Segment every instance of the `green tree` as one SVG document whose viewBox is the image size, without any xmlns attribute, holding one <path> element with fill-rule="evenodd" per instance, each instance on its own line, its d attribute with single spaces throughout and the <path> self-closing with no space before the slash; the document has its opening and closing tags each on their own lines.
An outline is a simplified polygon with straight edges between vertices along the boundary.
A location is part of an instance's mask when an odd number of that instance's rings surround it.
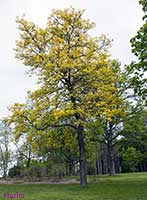
<svg viewBox="0 0 147 200">
<path fill-rule="evenodd" d="M 147 66 L 147 14 L 147 1 L 145 0 L 140 0 L 139 2 L 142 6 L 145 13 L 145 16 L 143 17 L 144 23 L 143 25 L 137 33 L 131 40 L 132 51 L 134 55 L 138 58 L 138 61 L 132 63 L 128 68 L 128 70 L 130 74 L 130 78 L 131 84 L 134 89 L 135 93 L 143 97 L 144 100 L 146 98 L 147 90 L 147 80 L 146 76 Z"/>
<path fill-rule="evenodd" d="M 146 155 L 147 149 L 147 133 L 146 135 L 147 129 L 147 125 L 146 121 L 147 117 L 147 111 L 144 107 L 139 105 L 131 108 L 129 114 L 125 118 L 123 126 L 123 130 L 121 131 L 122 139 L 120 140 L 120 144 L 117 145 L 120 146 L 119 150 L 120 152 L 125 151 L 128 149 L 126 148 L 132 147 L 136 149 L 136 151 L 140 152 L 142 156 L 142 162 L 140 162 L 139 168 L 141 168 L 137 170 L 144 171 L 146 171 L 147 169 L 147 164 L 146 159 L 147 159 Z"/>
<path fill-rule="evenodd" d="M 138 166 L 141 162 L 142 160 L 142 154 L 133 147 L 128 147 L 128 149 L 124 152 L 122 156 L 123 160 L 124 169 L 128 172 L 133 172 L 138 171 Z"/>
<path fill-rule="evenodd" d="M 147 10 L 147 4 L 146 0 L 139 0 L 139 2 L 142 6 L 143 7 L 143 11 L 146 12 Z M 146 17 L 146 16 L 145 15 L 145 17 Z"/>
</svg>

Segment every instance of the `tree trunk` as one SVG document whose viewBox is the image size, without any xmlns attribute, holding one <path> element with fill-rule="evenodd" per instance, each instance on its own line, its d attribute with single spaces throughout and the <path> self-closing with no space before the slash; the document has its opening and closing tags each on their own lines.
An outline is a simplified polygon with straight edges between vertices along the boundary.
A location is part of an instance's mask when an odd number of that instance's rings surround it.
<svg viewBox="0 0 147 200">
<path fill-rule="evenodd" d="M 74 169 L 75 171 L 74 166 L 74 161 L 72 159 L 69 163 L 69 176 L 74 176 L 75 172 Z"/>
<path fill-rule="evenodd" d="M 115 159 L 115 167 L 116 165 L 115 169 L 116 173 L 121 173 L 122 171 L 121 166 L 120 159 L 121 158 L 117 157 Z"/>
<path fill-rule="evenodd" d="M 109 141 L 108 144 L 108 172 L 110 175 L 114 175 L 115 173 L 115 165 L 114 160 L 113 149 L 111 141 Z"/>
<path fill-rule="evenodd" d="M 78 134 L 78 139 L 80 154 L 80 185 L 82 186 L 86 186 L 87 184 L 87 175 L 86 177 L 87 173 L 86 164 L 85 147 L 84 142 L 83 132 L 83 128 L 81 124 L 80 123 L 77 130 Z"/>
<path fill-rule="evenodd" d="M 107 151 L 108 165 L 108 172 L 110 175 L 114 175 L 115 174 L 115 170 L 114 155 L 113 149 L 112 138 L 112 134 L 113 136 L 112 129 L 112 125 L 113 124 L 109 123 L 109 130 L 107 130 Z"/>
<path fill-rule="evenodd" d="M 102 160 L 101 159 L 97 159 L 96 165 L 97 173 L 98 175 L 102 175 Z"/>
<path fill-rule="evenodd" d="M 101 152 L 101 144 L 98 144 L 98 141 L 96 144 L 96 173 L 100 175 L 102 174 L 102 165 Z"/>
<path fill-rule="evenodd" d="M 30 164 L 31 158 L 28 158 L 26 166 L 28 169 L 30 166 Z"/>
<path fill-rule="evenodd" d="M 4 166 L 3 177 L 5 181 L 7 178 L 7 168 L 8 167 Z"/>
</svg>

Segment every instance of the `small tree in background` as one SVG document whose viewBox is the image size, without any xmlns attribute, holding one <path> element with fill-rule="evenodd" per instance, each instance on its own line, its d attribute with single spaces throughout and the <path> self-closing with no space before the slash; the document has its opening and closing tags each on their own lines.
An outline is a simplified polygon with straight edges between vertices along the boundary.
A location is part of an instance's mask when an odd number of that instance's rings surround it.
<svg viewBox="0 0 147 200">
<path fill-rule="evenodd" d="M 12 133 L 10 127 L 9 127 L 6 119 L 5 119 L 1 121 L 0 128 L 0 167 L 3 173 L 3 176 L 5 180 L 7 177 L 8 172 L 9 164 L 11 161 L 12 156 L 11 145 Z"/>
</svg>

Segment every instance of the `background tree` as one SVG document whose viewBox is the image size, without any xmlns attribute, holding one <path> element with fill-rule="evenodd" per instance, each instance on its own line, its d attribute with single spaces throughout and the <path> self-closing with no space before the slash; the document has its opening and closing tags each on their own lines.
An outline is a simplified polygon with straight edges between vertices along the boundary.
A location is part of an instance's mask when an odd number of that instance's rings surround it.
<svg viewBox="0 0 147 200">
<path fill-rule="evenodd" d="M 116 79 L 113 80 L 113 84 L 117 89 L 114 91 L 110 91 L 107 96 L 107 100 L 109 105 L 111 105 L 107 111 L 102 114 L 97 116 L 97 119 L 94 127 L 93 128 L 93 132 L 95 132 L 95 134 L 97 141 L 102 144 L 99 144 L 104 151 L 106 151 L 106 164 L 107 171 L 110 175 L 114 175 L 115 173 L 115 149 L 114 147 L 118 141 L 119 136 L 121 136 L 121 131 L 119 131 L 123 129 L 123 123 L 124 117 L 127 113 L 128 105 L 129 103 L 126 97 L 126 90 L 128 86 L 127 83 L 127 77 L 128 79 L 126 72 L 121 70 L 120 68 L 120 64 L 118 61 L 114 60 L 112 62 L 112 69 L 115 74 L 116 78 Z M 101 134 L 99 134 L 99 130 L 101 126 Z M 112 79 L 111 81 L 110 85 L 111 83 L 112 85 Z"/>
<path fill-rule="evenodd" d="M 147 149 L 147 133 L 146 135 L 147 129 L 147 125 L 146 121 L 147 117 L 147 113 L 146 109 L 142 106 L 138 105 L 140 106 L 131 107 L 130 111 L 128 116 L 125 117 L 124 123 L 124 127 L 122 131 L 121 132 L 122 138 L 120 141 L 120 146 L 118 150 L 120 153 L 128 150 L 128 148 L 132 148 L 134 149 L 130 152 L 134 152 L 134 154 L 136 150 L 141 157 L 139 158 L 136 157 L 137 160 L 136 163 L 139 161 L 138 165 L 137 163 L 137 169 L 135 170 L 142 171 L 146 171 L 147 169 L 147 159 L 146 155 Z"/>
<path fill-rule="evenodd" d="M 145 14 L 143 18 L 144 22 L 143 26 L 140 29 L 137 33 L 131 40 L 132 51 L 134 54 L 138 59 L 138 61 L 134 62 L 128 67 L 128 71 L 131 76 L 130 77 L 131 84 L 134 89 L 135 93 L 142 97 L 144 99 L 146 98 L 147 90 L 147 80 L 146 76 L 147 66 L 147 28 L 147 14 L 146 16 L 147 10 L 147 4 L 146 0 L 140 0 L 139 2 L 142 6 Z"/>
<path fill-rule="evenodd" d="M 32 148 L 32 143 L 27 141 L 27 139 L 23 138 L 23 140 L 20 136 L 19 141 L 21 138 L 21 142 L 19 143 L 18 139 L 15 143 L 15 145 L 17 149 L 17 154 L 16 152 L 17 156 L 16 154 L 17 158 L 17 166 L 21 166 L 22 163 L 25 158 L 26 162 L 26 167 L 29 168 L 30 166 L 30 165 L 32 158 L 35 158 L 35 154 L 34 156 Z"/>
<path fill-rule="evenodd" d="M 3 119 L 0 124 L 0 165 L 3 175 L 4 179 L 8 178 L 7 177 L 9 166 L 10 163 L 12 158 L 11 146 L 12 142 L 11 144 L 12 135 L 10 127 L 9 127 L 6 119 Z"/>
<path fill-rule="evenodd" d="M 124 171 L 130 172 L 134 172 L 138 171 L 139 167 L 140 162 L 141 164 L 142 158 L 142 154 L 133 147 L 127 147 L 129 148 L 125 150 L 122 155 L 123 161 L 123 162 Z"/>
</svg>

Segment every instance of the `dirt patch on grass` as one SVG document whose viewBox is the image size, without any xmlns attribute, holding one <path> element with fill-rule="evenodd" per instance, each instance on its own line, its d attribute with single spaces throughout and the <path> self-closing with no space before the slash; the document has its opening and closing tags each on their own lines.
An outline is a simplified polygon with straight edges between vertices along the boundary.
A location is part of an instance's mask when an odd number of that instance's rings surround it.
<svg viewBox="0 0 147 200">
<path fill-rule="evenodd" d="M 68 184 L 79 183 L 79 180 L 75 179 L 57 179 L 41 180 L 34 181 L 28 180 L 18 180 L 14 179 L 2 180 L 1 178 L 0 183 L 1 184 Z"/>
</svg>

